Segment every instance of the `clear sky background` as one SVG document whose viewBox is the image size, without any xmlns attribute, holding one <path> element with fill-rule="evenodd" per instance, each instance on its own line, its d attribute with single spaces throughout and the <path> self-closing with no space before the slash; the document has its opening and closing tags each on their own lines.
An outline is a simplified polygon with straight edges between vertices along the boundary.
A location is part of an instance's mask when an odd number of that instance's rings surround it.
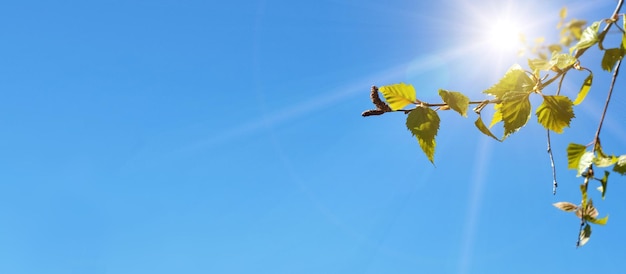
<svg viewBox="0 0 626 274">
<path fill-rule="evenodd" d="M 500 144 L 474 129 L 474 113 L 465 119 L 452 112 L 443 113 L 434 165 L 430 164 L 405 126 L 403 113 L 364 118 L 359 114 L 370 107 L 369 86 L 412 82 L 423 101 L 438 102 L 437 88 L 461 91 L 478 100 L 486 97 L 480 93 L 498 80 L 511 64 L 526 62 L 485 42 L 485 29 L 499 19 L 518 18 L 530 38 L 544 32 L 554 42 L 560 7 L 569 6 L 569 17 L 596 21 L 611 15 L 616 1 L 398 1 L 394 0 L 248 1 L 137 0 L 133 1 L 23 1 L 5 1 L 0 11 L 0 273 L 152 273 L 584 273 L 626 273 L 626 178 L 612 174 L 605 202 L 593 193 L 601 215 L 610 214 L 608 226 L 594 228 L 591 240 L 584 248 L 575 249 L 579 220 L 552 207 L 556 201 L 578 202 L 580 178 L 566 168 L 565 148 L 569 142 L 591 143 L 607 90 L 608 74 L 599 70 L 600 54 L 587 55 L 582 64 L 597 71 L 588 100 L 574 109 L 577 117 L 564 135 L 552 135 L 560 186 L 556 196 L 552 196 L 552 178 L 544 131 L 532 116 L 530 125 Z M 626 81 L 620 79 L 601 139 L 606 151 L 625 154 Z M 586 74 L 574 71 L 564 85 L 564 94 L 574 97 Z"/>
</svg>

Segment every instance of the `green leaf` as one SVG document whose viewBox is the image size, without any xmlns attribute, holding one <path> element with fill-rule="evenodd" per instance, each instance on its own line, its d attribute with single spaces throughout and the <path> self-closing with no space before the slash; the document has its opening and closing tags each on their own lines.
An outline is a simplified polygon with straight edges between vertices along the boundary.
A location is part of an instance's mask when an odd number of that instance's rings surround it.
<svg viewBox="0 0 626 274">
<path fill-rule="evenodd" d="M 544 126 L 544 128 L 551 130 L 557 133 L 562 133 L 564 128 L 569 126 L 571 120 L 574 116 L 573 107 L 572 109 L 573 103 L 567 96 L 557 95 L 551 95 L 549 96 L 543 96 L 544 100 L 542 104 L 537 108 L 536 113 L 539 123 Z"/>
<path fill-rule="evenodd" d="M 605 170 L 604 173 L 604 175 L 602 179 L 600 179 L 601 185 L 602 200 L 603 199 L 605 199 L 605 195 L 607 187 L 608 181 L 608 177 L 610 174 L 610 172 Z"/>
<path fill-rule="evenodd" d="M 380 86 L 379 90 L 383 95 L 392 110 L 397 110 L 401 109 L 410 104 L 414 104 L 416 101 L 416 92 L 413 86 L 402 83 L 391 85 L 385 86 Z"/>
<path fill-rule="evenodd" d="M 578 206 L 572 203 L 568 202 L 556 202 L 558 203 L 554 203 L 553 206 L 557 207 L 557 208 L 566 212 L 572 212 L 577 210 L 578 208 Z"/>
<path fill-rule="evenodd" d="M 541 59 L 528 59 L 528 64 L 530 69 L 534 71 L 536 71 L 549 70 L 552 66 L 552 65 L 549 61 Z"/>
<path fill-rule="evenodd" d="M 534 82 L 519 65 L 515 65 L 511 67 L 500 81 L 496 84 L 483 92 L 484 93 L 492 95 L 499 99 L 503 99 L 507 93 L 515 91 L 519 92 L 524 91 L 531 92 L 536 84 Z"/>
<path fill-rule="evenodd" d="M 530 116 L 531 111 L 531 107 L 529 97 L 530 92 L 524 92 L 514 91 L 506 94 L 506 95 L 503 99 L 502 105 L 500 111 L 502 114 L 502 119 L 504 123 L 504 136 L 507 136 L 513 133 L 526 124 Z"/>
<path fill-rule="evenodd" d="M 556 52 L 562 52 L 562 50 L 563 50 L 561 45 L 557 44 L 552 44 L 548 46 L 548 50 L 553 53 Z"/>
<path fill-rule="evenodd" d="M 568 168 L 571 169 L 577 169 L 581 158 L 585 152 L 586 150 L 586 146 L 574 143 L 570 143 L 567 148 Z"/>
<path fill-rule="evenodd" d="M 577 97 L 573 103 L 574 105 L 578 105 L 579 104 L 584 100 L 588 93 L 592 84 L 593 79 L 593 75 L 591 72 L 585 80 L 577 96 Z"/>
<path fill-rule="evenodd" d="M 577 60 L 577 58 L 569 54 L 555 52 L 550 60 L 536 59 L 528 59 L 529 66 L 533 71 L 544 70 L 544 71 L 551 70 L 562 70 L 574 64 Z"/>
<path fill-rule="evenodd" d="M 588 224 L 586 224 L 584 228 L 585 229 L 582 229 L 579 236 L 578 247 L 584 246 L 589 240 L 591 235 L 591 226 Z"/>
<path fill-rule="evenodd" d="M 578 43 L 570 49 L 570 54 L 575 50 L 585 49 L 590 47 L 597 43 L 598 41 L 598 32 L 600 25 L 601 21 L 597 21 L 593 23 L 592 24 L 592 25 L 586 28 L 583 32 Z"/>
<path fill-rule="evenodd" d="M 590 222 L 594 224 L 601 225 L 606 225 L 606 224 L 608 220 L 608 215 L 604 217 L 599 219 L 593 218 L 586 219 Z"/>
<path fill-rule="evenodd" d="M 590 151 L 586 151 L 582 156 L 579 163 L 576 176 L 579 177 L 586 171 L 593 162 L 594 157 L 595 159 L 594 153 Z"/>
<path fill-rule="evenodd" d="M 435 141 L 435 137 L 439 129 L 440 119 L 437 112 L 427 107 L 417 107 L 417 108 L 409 112 L 406 122 L 407 127 L 418 140 L 420 146 L 432 164 L 434 163 Z"/>
<path fill-rule="evenodd" d="M 625 175 L 626 173 L 626 155 L 622 155 L 618 157 L 618 161 L 617 162 L 613 168 L 613 171 L 618 173 L 622 175 Z"/>
<path fill-rule="evenodd" d="M 560 10 L 559 15 L 559 16 L 561 20 L 565 19 L 565 18 L 567 15 L 567 9 L 568 8 L 564 7 Z"/>
<path fill-rule="evenodd" d="M 500 110 L 502 106 L 502 104 L 495 104 L 494 107 L 495 112 L 494 113 L 489 128 L 491 128 L 496 124 L 501 121 L 502 121 L 502 114 Z"/>
<path fill-rule="evenodd" d="M 593 159 L 593 162 L 596 166 L 601 167 L 608 167 L 617 163 L 618 159 L 619 158 L 613 155 L 609 155 L 605 154 L 601 147 L 599 142 L 596 142 L 595 147 L 595 151 L 597 152 L 597 156 Z"/>
<path fill-rule="evenodd" d="M 624 51 L 620 48 L 612 48 L 610 49 L 606 49 L 602 60 L 602 68 L 607 71 L 611 72 L 617 61 L 621 59 L 624 55 Z"/>
<path fill-rule="evenodd" d="M 501 142 L 502 140 L 499 139 L 487 128 L 482 120 L 480 114 L 475 122 L 475 126 L 484 134 L 495 139 L 496 140 Z"/>
<path fill-rule="evenodd" d="M 585 184 L 581 184 L 580 187 L 581 192 L 582 196 L 582 200 L 581 205 L 579 208 L 579 210 L 582 209 L 587 208 L 587 199 L 588 197 L 587 192 L 587 188 Z M 577 216 L 580 217 L 580 215 Z M 577 212 L 578 214 L 578 211 Z"/>
<path fill-rule="evenodd" d="M 566 25 L 566 29 L 575 37 L 576 40 L 581 39 L 582 33 L 582 27 L 588 23 L 584 20 L 573 19 Z"/>
<path fill-rule="evenodd" d="M 468 117 L 466 113 L 469 106 L 469 98 L 463 94 L 459 92 L 450 91 L 440 89 L 439 94 L 444 102 L 452 109 L 459 113 L 464 117 Z"/>
<path fill-rule="evenodd" d="M 553 55 L 550 62 L 556 67 L 561 70 L 562 70 L 574 64 L 577 60 L 577 58 L 569 54 L 565 53 L 559 53 Z"/>
</svg>

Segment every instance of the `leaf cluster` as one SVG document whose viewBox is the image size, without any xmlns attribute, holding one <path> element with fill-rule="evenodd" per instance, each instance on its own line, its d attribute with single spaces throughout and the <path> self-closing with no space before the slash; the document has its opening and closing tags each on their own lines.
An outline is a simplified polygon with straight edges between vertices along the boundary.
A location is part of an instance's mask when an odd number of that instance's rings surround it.
<svg viewBox="0 0 626 274">
<path fill-rule="evenodd" d="M 605 49 L 602 44 L 609 28 L 617 23 L 617 13 L 623 1 L 619 1 L 617 12 L 608 20 L 596 21 L 586 27 L 586 21 L 575 19 L 566 22 L 567 9 L 562 9 L 559 14 L 560 42 L 543 46 L 544 38 L 535 39 L 535 46 L 530 49 L 538 58 L 529 58 L 527 70 L 516 64 L 512 66 L 497 83 L 482 92 L 491 98 L 473 101 L 461 92 L 440 89 L 438 93 L 443 101 L 439 103 L 430 103 L 419 100 L 414 87 L 409 84 L 401 83 L 372 88 L 372 101 L 377 108 L 364 112 L 362 116 L 380 115 L 390 112 L 402 112 L 406 114 L 406 127 L 417 140 L 421 149 L 430 162 L 434 164 L 436 138 L 440 125 L 439 111 L 453 110 L 463 117 L 468 117 L 468 109 L 470 105 L 476 105 L 472 110 L 477 116 L 474 124 L 480 132 L 498 141 L 503 141 L 512 134 L 518 131 L 528 123 L 533 113 L 530 96 L 538 96 L 543 101 L 533 110 L 538 123 L 548 131 L 548 151 L 552 159 L 549 137 L 549 132 L 562 133 L 570 126 L 571 120 L 575 118 L 574 107 L 582 103 L 589 92 L 593 82 L 593 72 L 581 65 L 580 56 L 596 44 L 603 53 L 601 64 L 604 71 L 613 72 L 613 78 L 617 77 L 618 70 L 626 51 L 626 16 L 622 16 L 622 41 L 618 47 Z M 598 212 L 587 192 L 590 181 L 598 181 L 601 198 L 605 198 L 610 170 L 605 170 L 601 178 L 594 177 L 594 167 L 608 169 L 621 175 L 626 175 L 626 155 L 617 156 L 605 153 L 600 143 L 601 120 L 590 149 L 584 145 L 572 143 L 567 147 L 568 169 L 576 169 L 578 178 L 582 176 L 584 181 L 580 186 L 582 199 L 580 204 L 565 202 L 558 202 L 553 205 L 566 212 L 573 212 L 581 221 L 580 234 L 576 245 L 581 246 L 588 242 L 591 233 L 591 224 L 605 225 L 609 216 L 597 219 Z M 572 70 L 579 71 L 586 71 L 588 74 L 576 94 L 561 95 L 561 84 L 567 73 Z M 489 127 L 484 123 L 480 112 L 488 105 L 493 105 L 494 110 Z M 501 124 L 503 133 L 501 137 L 497 137 L 491 130 L 496 124 Z M 555 91 L 551 92 L 546 88 L 556 81 L 560 82 Z M 613 80 L 602 117 L 603 121 L 613 87 Z M 386 103 L 380 100 L 377 90 L 383 95 Z M 565 47 L 570 47 L 568 52 L 562 52 Z M 603 22 L 605 27 L 600 31 Z M 556 174 L 554 184 L 556 188 Z"/>
</svg>

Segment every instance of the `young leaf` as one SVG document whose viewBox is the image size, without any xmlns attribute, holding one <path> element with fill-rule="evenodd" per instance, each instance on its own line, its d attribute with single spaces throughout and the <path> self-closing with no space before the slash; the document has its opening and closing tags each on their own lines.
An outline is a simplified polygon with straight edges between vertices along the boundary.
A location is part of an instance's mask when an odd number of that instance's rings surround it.
<svg viewBox="0 0 626 274">
<path fill-rule="evenodd" d="M 557 95 L 552 95 L 550 96 L 543 96 L 544 100 L 542 104 L 537 108 L 536 113 L 539 123 L 544 126 L 544 128 L 551 130 L 557 133 L 562 133 L 564 128 L 569 126 L 571 120 L 574 116 L 573 107 L 572 109 L 573 103 L 567 96 Z"/>
<path fill-rule="evenodd" d="M 556 50 L 550 60 L 536 59 L 528 59 L 529 66 L 533 71 L 544 70 L 550 70 L 552 69 L 557 70 L 562 70 L 574 64 L 577 60 L 577 58 L 569 54 L 563 53 L 559 53 L 561 48 L 552 47 L 552 49 Z"/>
<path fill-rule="evenodd" d="M 452 109 L 459 113 L 464 117 L 468 117 L 466 113 L 469 106 L 469 98 L 463 94 L 459 92 L 450 91 L 440 89 L 439 94 L 444 102 Z"/>
<path fill-rule="evenodd" d="M 610 49 L 606 49 L 601 64 L 603 69 L 609 72 L 611 72 L 617 61 L 621 59 L 624 55 L 624 51 L 620 48 L 614 48 Z"/>
<path fill-rule="evenodd" d="M 577 169 L 581 158 L 585 152 L 586 150 L 586 146 L 578 144 L 572 143 L 570 143 L 567 148 L 568 168 L 571 169 Z"/>
<path fill-rule="evenodd" d="M 608 176 L 610 175 L 610 172 L 605 170 L 604 173 L 604 175 L 602 179 L 600 179 L 601 185 L 602 200 L 603 199 L 605 198 L 605 196 L 608 180 Z"/>
<path fill-rule="evenodd" d="M 577 96 L 577 97 L 573 103 L 574 105 L 578 105 L 579 104 L 584 100 L 588 93 L 592 84 L 593 76 L 593 75 L 591 72 L 585 80 Z"/>
<path fill-rule="evenodd" d="M 554 203 L 553 206 L 557 207 L 557 208 L 566 212 L 572 212 L 577 210 L 578 208 L 578 206 L 572 203 L 568 202 L 556 202 L 558 203 Z"/>
<path fill-rule="evenodd" d="M 593 160 L 593 162 L 596 166 L 601 167 L 608 167 L 617 163 L 618 159 L 619 158 L 613 155 L 609 155 L 605 154 L 599 142 L 596 142 L 595 147 L 596 153 L 597 151 L 597 155 Z"/>
<path fill-rule="evenodd" d="M 560 10 L 559 16 L 561 20 L 565 19 L 565 18 L 567 15 L 567 9 L 568 8 L 564 7 Z"/>
<path fill-rule="evenodd" d="M 530 116 L 531 108 L 529 97 L 530 92 L 524 92 L 514 91 L 506 94 L 506 95 L 503 99 L 502 105 L 500 111 L 502 114 L 502 119 L 504 123 L 504 136 L 507 136 L 513 133 L 526 124 Z"/>
<path fill-rule="evenodd" d="M 569 54 L 564 53 L 560 53 L 558 54 L 554 54 L 551 59 L 550 62 L 553 66 L 561 70 L 562 70 L 574 64 L 577 60 L 577 58 Z"/>
<path fill-rule="evenodd" d="M 407 114 L 406 126 L 417 139 L 421 148 L 431 162 L 434 163 L 435 141 L 435 137 L 439 129 L 440 119 L 437 112 L 427 107 L 418 107 Z"/>
<path fill-rule="evenodd" d="M 561 45 L 557 44 L 552 44 L 548 46 L 548 50 L 551 52 L 562 52 L 562 50 L 563 50 Z"/>
<path fill-rule="evenodd" d="M 618 161 L 617 162 L 613 168 L 613 171 L 618 173 L 622 175 L 625 175 L 626 173 L 626 155 L 622 155 L 618 157 Z"/>
<path fill-rule="evenodd" d="M 397 110 L 401 109 L 410 104 L 414 104 L 416 101 L 416 92 L 413 86 L 402 83 L 391 85 L 385 86 L 380 86 L 379 90 L 383 95 L 392 110 Z"/>
<path fill-rule="evenodd" d="M 500 110 L 502 106 L 501 102 L 500 104 L 495 104 L 494 107 L 495 112 L 494 113 L 489 128 L 491 128 L 496 124 L 501 121 L 502 121 L 502 114 Z"/>
<path fill-rule="evenodd" d="M 589 241 L 591 234 L 591 226 L 588 224 L 586 224 L 584 228 L 585 229 L 582 229 L 579 236 L 579 240 L 577 244 L 578 247 L 580 247 L 584 245 Z"/>
<path fill-rule="evenodd" d="M 573 19 L 567 24 L 566 29 L 570 31 L 569 32 L 573 34 L 576 39 L 581 39 L 582 33 L 582 27 L 588 23 L 584 20 Z"/>
<path fill-rule="evenodd" d="M 593 218 L 588 219 L 588 221 L 594 224 L 601 225 L 606 225 L 606 224 L 608 220 L 608 215 L 604 217 L 599 219 Z"/>
<path fill-rule="evenodd" d="M 587 208 L 587 197 L 588 199 L 587 191 L 587 187 L 585 184 L 581 184 L 580 187 L 582 198 L 581 206 L 578 209 L 576 213 L 579 218 L 581 217 L 581 214 L 579 214 L 579 211 L 583 211 L 581 210 Z"/>
<path fill-rule="evenodd" d="M 552 66 L 551 62 L 541 59 L 528 59 L 528 64 L 530 69 L 534 71 L 549 70 Z"/>
<path fill-rule="evenodd" d="M 598 41 L 598 32 L 600 25 L 601 21 L 597 21 L 593 23 L 592 24 L 592 25 L 586 28 L 583 32 L 578 43 L 570 49 L 570 54 L 575 50 L 585 49 L 590 47 L 597 43 Z"/>
<path fill-rule="evenodd" d="M 594 157 L 594 153 L 590 151 L 586 151 L 582 156 L 578 165 L 577 174 L 576 176 L 579 177 L 586 171 L 593 162 Z"/>
<path fill-rule="evenodd" d="M 475 126 L 484 134 L 495 139 L 496 140 L 501 142 L 502 140 L 499 139 L 487 128 L 482 120 L 481 116 L 478 116 L 477 120 L 475 122 Z"/>
<path fill-rule="evenodd" d="M 526 91 L 531 92 L 535 84 L 534 82 L 519 65 L 515 65 L 511 67 L 500 81 L 496 84 L 483 92 L 484 93 L 492 95 L 499 99 L 503 99 L 506 94 L 513 91 Z"/>
</svg>

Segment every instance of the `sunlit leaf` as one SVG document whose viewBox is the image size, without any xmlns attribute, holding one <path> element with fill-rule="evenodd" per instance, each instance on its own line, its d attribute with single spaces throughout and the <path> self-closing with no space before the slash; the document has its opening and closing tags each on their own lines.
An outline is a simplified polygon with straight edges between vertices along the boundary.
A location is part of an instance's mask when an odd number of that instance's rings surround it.
<svg viewBox="0 0 626 274">
<path fill-rule="evenodd" d="M 570 143 L 567 148 L 568 168 L 571 169 L 577 169 L 581 158 L 585 152 L 586 150 L 586 146 L 574 143 Z"/>
<path fill-rule="evenodd" d="M 567 24 L 565 28 L 563 29 L 568 31 L 573 35 L 576 40 L 581 39 L 582 33 L 582 28 L 588 23 L 584 20 L 572 19 Z"/>
<path fill-rule="evenodd" d="M 402 83 L 391 85 L 385 86 L 380 86 L 379 90 L 383 95 L 392 110 L 397 110 L 401 109 L 410 104 L 414 104 L 416 101 L 416 92 L 413 86 Z"/>
<path fill-rule="evenodd" d="M 573 41 L 573 39 L 572 37 L 568 35 L 565 35 L 561 37 L 559 42 L 564 45 L 564 46 L 569 47 Z"/>
<path fill-rule="evenodd" d="M 553 53 L 556 52 L 562 52 L 562 50 L 563 50 L 561 45 L 557 44 L 552 44 L 548 46 L 548 50 Z"/>
<path fill-rule="evenodd" d="M 609 216 L 608 215 L 604 217 L 599 219 L 593 218 L 588 219 L 588 221 L 594 224 L 601 225 L 606 225 Z"/>
<path fill-rule="evenodd" d="M 561 20 L 565 19 L 565 18 L 567 15 L 567 9 L 568 8 L 564 7 L 560 10 L 559 15 L 559 16 Z"/>
<path fill-rule="evenodd" d="M 604 173 L 604 175 L 602 179 L 600 179 L 601 185 L 601 187 L 602 199 L 606 198 L 605 197 L 608 181 L 608 177 L 610 174 L 610 172 L 605 170 Z"/>
<path fill-rule="evenodd" d="M 530 69 L 534 71 L 536 71 L 549 70 L 552 66 L 551 62 L 541 59 L 528 59 L 528 64 Z"/>
<path fill-rule="evenodd" d="M 501 121 L 502 121 L 502 114 L 500 110 L 502 106 L 502 104 L 495 104 L 494 107 L 495 112 L 494 113 L 492 117 L 492 120 L 490 124 L 489 128 L 491 128 L 496 124 Z"/>
<path fill-rule="evenodd" d="M 536 113 L 539 123 L 544 126 L 544 128 L 551 130 L 557 133 L 562 133 L 564 128 L 569 126 L 571 120 L 574 116 L 571 100 L 567 96 L 557 95 L 546 95 L 548 96 L 543 96 L 544 100 L 542 104 L 537 108 Z"/>
<path fill-rule="evenodd" d="M 503 99 L 506 94 L 510 92 L 517 91 L 531 91 L 535 84 L 534 82 L 519 65 L 513 65 L 507 72 L 504 77 L 499 80 L 499 82 L 483 92 L 484 93 L 492 95 L 499 99 Z"/>
<path fill-rule="evenodd" d="M 529 97 L 529 92 L 522 92 L 514 91 L 506 94 L 503 99 L 502 105 L 500 111 L 502 114 L 502 119 L 504 123 L 504 136 L 507 136 L 513 133 L 526 124 L 530 116 L 531 111 L 531 107 Z"/>
<path fill-rule="evenodd" d="M 622 155 L 618 157 L 618 161 L 617 162 L 613 168 L 613 171 L 618 173 L 622 175 L 625 175 L 626 173 L 626 155 Z"/>
<path fill-rule="evenodd" d="M 467 117 L 466 113 L 469 106 L 469 98 L 463 94 L 459 92 L 450 91 L 440 89 L 439 94 L 444 102 L 452 109 L 461 114 L 462 116 Z"/>
<path fill-rule="evenodd" d="M 617 61 L 621 59 L 624 55 L 624 51 L 620 48 L 612 48 L 610 49 L 606 49 L 601 64 L 603 69 L 609 72 L 611 72 Z"/>
<path fill-rule="evenodd" d="M 481 116 L 478 116 L 477 120 L 475 122 L 475 126 L 484 134 L 495 139 L 495 140 L 502 141 L 499 139 L 487 128 L 482 120 Z"/>
<path fill-rule="evenodd" d="M 591 226 L 588 224 L 586 224 L 584 228 L 585 229 L 582 229 L 579 236 L 578 247 L 584 246 L 589 240 L 591 235 Z"/>
<path fill-rule="evenodd" d="M 551 70 L 562 70 L 574 64 L 578 59 L 569 54 L 555 52 L 550 60 L 536 59 L 529 59 L 528 62 L 529 66 L 533 71 L 544 70 L 544 71 Z"/>
<path fill-rule="evenodd" d="M 431 162 L 434 163 L 435 141 L 435 137 L 439 129 L 440 119 L 437 112 L 427 107 L 417 107 L 408 114 L 406 122 L 406 126 L 417 139 L 423 151 Z"/>
<path fill-rule="evenodd" d="M 577 60 L 577 58 L 569 54 L 565 53 L 559 53 L 553 55 L 550 61 L 551 64 L 561 70 L 562 70 L 574 64 Z"/>
<path fill-rule="evenodd" d="M 572 203 L 568 202 L 558 202 L 553 204 L 553 205 L 561 210 L 568 212 L 572 212 L 577 210 L 578 206 Z"/>
<path fill-rule="evenodd" d="M 593 23 L 592 24 L 592 25 L 586 28 L 583 32 L 578 43 L 571 48 L 570 49 L 570 54 L 575 50 L 585 49 L 590 47 L 597 43 L 598 41 L 598 32 L 600 25 L 601 21 L 597 21 Z"/>
<path fill-rule="evenodd" d="M 581 211 L 579 210 L 583 209 L 587 207 L 587 197 L 588 199 L 587 191 L 587 187 L 585 184 L 581 184 L 580 187 L 582 198 L 581 205 L 578 210 Z M 576 213 L 579 218 L 581 217 L 581 213 L 580 215 L 578 211 Z"/>
<path fill-rule="evenodd" d="M 592 84 L 593 79 L 593 75 L 594 74 L 590 73 L 585 80 L 577 96 L 577 97 L 573 103 L 574 105 L 578 105 L 579 104 L 584 100 L 588 93 Z"/>
<path fill-rule="evenodd" d="M 595 159 L 594 153 L 593 153 L 590 151 L 586 151 L 582 156 L 580 159 L 580 160 L 577 171 L 577 177 L 581 176 L 583 172 L 585 172 L 593 162 L 594 157 Z"/>
<path fill-rule="evenodd" d="M 612 156 L 604 157 L 595 157 L 593 160 L 593 162 L 596 166 L 601 167 L 608 167 L 613 165 L 618 162 L 618 158 L 616 156 L 610 155 Z"/>
<path fill-rule="evenodd" d="M 608 167 L 617 163 L 618 159 L 619 158 L 613 155 L 607 155 L 603 150 L 599 142 L 596 142 L 595 147 L 595 151 L 597 152 L 597 156 L 593 159 L 593 162 L 596 166 L 601 167 Z"/>
</svg>

